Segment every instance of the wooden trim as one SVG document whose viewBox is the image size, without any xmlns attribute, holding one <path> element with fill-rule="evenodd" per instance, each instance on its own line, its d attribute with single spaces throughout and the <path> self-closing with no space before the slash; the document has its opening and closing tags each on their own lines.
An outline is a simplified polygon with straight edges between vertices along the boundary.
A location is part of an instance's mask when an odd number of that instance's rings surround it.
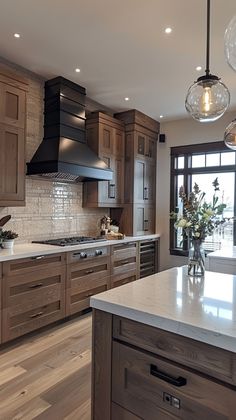
<svg viewBox="0 0 236 420">
<path fill-rule="evenodd" d="M 217 141 L 219 142 L 202 143 L 173 147 L 170 148 L 171 154 L 172 156 L 176 156 L 180 155 L 197 153 L 202 154 L 207 153 L 211 153 L 219 151 L 219 152 L 226 151 L 230 152 L 230 151 L 224 143 L 223 141 Z"/>
<path fill-rule="evenodd" d="M 111 380 L 112 358 L 112 315 L 99 310 L 93 310 L 93 320 L 92 343 L 92 420 L 111 420 Z"/>
</svg>

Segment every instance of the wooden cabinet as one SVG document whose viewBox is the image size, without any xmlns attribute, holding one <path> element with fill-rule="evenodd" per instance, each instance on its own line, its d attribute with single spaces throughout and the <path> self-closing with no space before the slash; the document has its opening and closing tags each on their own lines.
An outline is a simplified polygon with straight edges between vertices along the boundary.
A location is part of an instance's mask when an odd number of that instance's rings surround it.
<svg viewBox="0 0 236 420">
<path fill-rule="evenodd" d="M 138 416 L 145 420 L 155 420 L 158 418 L 196 420 L 200 418 L 218 420 L 233 419 L 235 406 L 235 391 L 229 389 L 209 379 L 204 378 L 180 365 L 176 365 L 168 361 L 139 350 L 134 349 L 119 343 L 113 342 L 113 354 L 112 397 L 113 401 Z"/>
<path fill-rule="evenodd" d="M 111 209 L 111 218 L 116 219 L 120 222 L 121 230 L 128 235 L 142 235 L 155 233 L 156 174 L 156 155 L 157 141 L 159 129 L 159 123 L 151 118 L 140 112 L 135 110 L 125 112 L 114 115 L 125 123 L 125 190 L 124 194 L 125 204 L 123 211 L 118 211 Z"/>
<path fill-rule="evenodd" d="M 127 283 L 135 280 L 139 277 L 138 270 L 138 242 L 131 242 L 127 243 L 124 243 L 111 246 L 111 287 L 116 287 Z"/>
<path fill-rule="evenodd" d="M 110 251 L 108 247 L 100 247 L 95 250 L 97 255 L 90 258 L 88 249 L 88 257 L 82 259 L 80 251 L 69 253 L 68 260 L 66 286 L 66 316 L 68 316 L 81 311 L 90 307 L 90 297 L 95 294 L 105 291 L 110 287 Z M 84 252 L 87 254 L 86 249 Z"/>
<path fill-rule="evenodd" d="M 135 180 L 134 185 L 134 203 L 154 203 L 155 199 L 155 168 L 154 164 L 151 164 L 145 160 L 137 159 L 135 160 L 134 177 Z"/>
<path fill-rule="evenodd" d="M 156 159 L 156 143 L 153 137 L 138 131 L 136 131 L 135 134 L 135 154 L 137 158 L 148 158 L 149 162 L 151 159 L 154 163 Z"/>
<path fill-rule="evenodd" d="M 113 179 L 110 181 L 88 182 L 84 183 L 84 196 L 83 205 L 86 207 L 118 207 L 122 205 L 124 201 L 124 124 L 114 118 L 100 112 L 97 112 L 88 116 L 86 123 L 86 127 L 87 141 L 89 146 L 107 165 L 113 172 Z"/>
<path fill-rule="evenodd" d="M 207 344 L 134 321 L 97 310 L 93 310 L 93 317 L 93 413 L 92 420 L 115 420 L 119 419 L 136 420 L 167 420 L 171 419 L 196 420 L 202 419 L 211 420 L 234 420 L 236 407 L 236 363 L 236 354 Z"/>
<path fill-rule="evenodd" d="M 0 206 L 19 206 L 25 204 L 25 147 L 26 125 L 26 100 L 27 84 L 24 79 L 19 80 L 13 75 L 7 74 L 0 68 L 0 155 Z"/>
<path fill-rule="evenodd" d="M 52 264 L 53 256 L 51 256 L 51 261 L 42 264 L 42 259 L 39 260 L 30 258 L 22 260 L 3 263 L 3 269 L 2 292 L 3 296 L 2 301 L 2 341 L 5 342 L 58 320 L 65 317 L 65 289 L 66 267 L 62 262 L 59 264 Z M 58 258 L 56 254 L 54 259 Z"/>
</svg>

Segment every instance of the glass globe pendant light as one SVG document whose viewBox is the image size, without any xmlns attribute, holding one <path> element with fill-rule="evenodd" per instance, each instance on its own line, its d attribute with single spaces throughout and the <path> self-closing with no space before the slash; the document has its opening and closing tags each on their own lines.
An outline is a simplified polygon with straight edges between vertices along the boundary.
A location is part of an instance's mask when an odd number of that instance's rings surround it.
<svg viewBox="0 0 236 420">
<path fill-rule="evenodd" d="M 220 80 L 220 78 L 210 73 L 209 65 L 210 59 L 210 0 L 207 0 L 207 28 L 206 51 L 206 68 L 205 72 L 206 74 L 198 78 L 196 82 L 190 87 L 187 93 L 185 104 L 186 109 L 195 120 L 202 122 L 211 122 L 216 120 L 221 117 L 229 106 L 230 98 L 230 94 L 226 86 Z"/>
<path fill-rule="evenodd" d="M 236 150 L 236 119 L 232 121 L 227 127 L 224 134 L 224 141 L 227 147 L 233 150 Z"/>
<path fill-rule="evenodd" d="M 234 16 L 231 20 L 225 32 L 224 41 L 224 46 L 226 59 L 231 68 L 236 71 L 236 16 Z"/>
</svg>

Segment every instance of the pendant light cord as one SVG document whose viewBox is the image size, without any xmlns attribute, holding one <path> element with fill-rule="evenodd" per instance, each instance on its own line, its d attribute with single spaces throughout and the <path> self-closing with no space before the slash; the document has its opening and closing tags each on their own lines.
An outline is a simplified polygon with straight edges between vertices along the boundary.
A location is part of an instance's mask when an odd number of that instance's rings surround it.
<svg viewBox="0 0 236 420">
<path fill-rule="evenodd" d="M 207 34 L 206 51 L 206 70 L 205 70 L 207 77 L 210 73 L 209 65 L 210 61 L 210 26 L 210 0 L 207 0 Z"/>
</svg>

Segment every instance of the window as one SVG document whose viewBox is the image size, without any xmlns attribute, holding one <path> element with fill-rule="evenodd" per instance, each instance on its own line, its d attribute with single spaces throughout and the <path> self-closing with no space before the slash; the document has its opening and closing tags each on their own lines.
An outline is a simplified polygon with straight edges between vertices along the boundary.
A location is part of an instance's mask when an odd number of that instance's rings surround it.
<svg viewBox="0 0 236 420">
<path fill-rule="evenodd" d="M 182 212 L 182 204 L 179 198 L 179 189 L 182 185 L 187 195 L 192 191 L 192 187 L 195 182 L 199 185 L 200 189 L 206 192 L 206 200 L 210 201 L 212 197 L 212 182 L 217 176 L 220 184 L 220 198 L 227 206 L 224 215 L 227 218 L 232 218 L 225 225 L 218 228 L 211 237 L 206 238 L 204 246 L 207 252 L 219 249 L 224 246 L 235 245 L 236 233 L 236 229 L 232 217 L 236 217 L 236 196 L 235 192 L 236 186 L 236 152 L 232 152 L 221 142 L 209 143 L 171 148 L 171 187 L 170 210 Z M 187 238 L 183 239 L 181 228 L 175 229 L 173 220 L 170 223 L 170 254 L 183 255 L 188 255 L 188 243 Z"/>
</svg>

